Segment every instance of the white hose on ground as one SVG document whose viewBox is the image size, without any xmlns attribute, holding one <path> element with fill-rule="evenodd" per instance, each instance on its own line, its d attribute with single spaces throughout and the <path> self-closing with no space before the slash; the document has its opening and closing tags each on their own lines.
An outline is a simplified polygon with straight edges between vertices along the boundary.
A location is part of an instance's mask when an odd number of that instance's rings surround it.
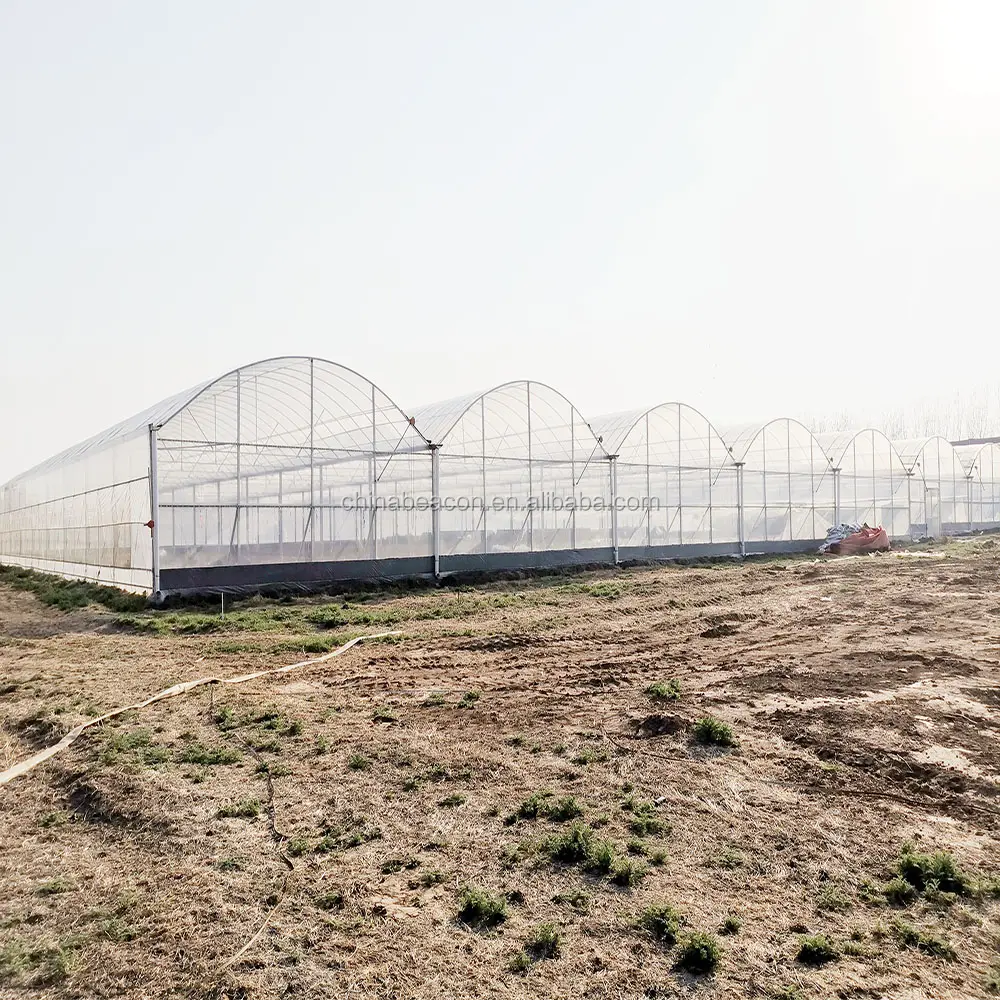
<svg viewBox="0 0 1000 1000">
<path fill-rule="evenodd" d="M 99 717 L 85 722 L 66 733 L 59 742 L 39 751 L 32 756 L 0 772 L 0 785 L 4 785 L 15 778 L 26 773 L 68 747 L 89 728 L 99 725 L 125 712 L 144 708 L 156 702 L 182 694 L 199 687 L 211 684 L 238 684 L 259 678 L 283 674 L 297 669 L 326 661 L 342 654 L 361 641 L 377 639 L 401 634 L 398 630 L 356 637 L 334 650 L 321 656 L 276 668 L 230 678 L 207 677 L 179 683 L 156 693 L 142 701 L 116 709 Z"/>
</svg>

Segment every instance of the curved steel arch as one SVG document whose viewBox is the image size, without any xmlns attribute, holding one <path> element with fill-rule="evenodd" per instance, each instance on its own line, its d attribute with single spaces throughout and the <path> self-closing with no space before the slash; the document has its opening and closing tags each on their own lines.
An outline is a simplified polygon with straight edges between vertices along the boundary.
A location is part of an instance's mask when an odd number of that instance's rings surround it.
<svg viewBox="0 0 1000 1000">
<path fill-rule="evenodd" d="M 993 450 L 1000 455 L 1000 442 L 984 442 L 976 445 L 953 445 L 954 449 L 967 475 L 971 476 L 976 468 L 983 453 L 989 450 Z"/>
<path fill-rule="evenodd" d="M 595 433 L 614 428 L 618 436 L 612 449 L 605 443 L 606 451 L 610 454 L 616 454 L 642 419 L 654 412 L 672 407 L 681 407 L 694 413 L 705 421 L 708 427 L 730 454 L 724 438 L 714 423 L 697 407 L 679 400 L 669 400 L 652 406 L 596 418 L 592 423 Z M 605 436 L 602 432 L 601 437 Z"/>
<path fill-rule="evenodd" d="M 525 379 L 514 379 L 496 385 L 484 391 L 474 393 L 437 403 L 430 403 L 416 409 L 413 416 L 414 423 L 420 434 L 430 443 L 439 447 L 443 446 L 448 437 L 461 420 L 478 402 L 503 389 L 514 386 L 529 386 L 536 385 L 548 390 L 561 398 L 577 413 L 583 416 L 582 412 L 571 399 L 552 385 L 537 380 Z M 583 422 L 599 444 L 600 440 L 591 423 L 585 417 Z"/>
<path fill-rule="evenodd" d="M 309 355 L 279 355 L 238 366 L 188 391 L 191 395 L 160 420 L 157 426 L 161 427 L 193 404 L 203 395 L 229 377 L 277 362 L 309 361 L 314 363 L 318 362 L 347 373 L 367 383 L 383 395 L 395 408 L 403 419 L 409 423 L 426 442 L 431 443 L 420 431 L 412 417 L 406 414 L 390 395 L 378 384 L 363 374 L 354 369 L 328 359 Z"/>
<path fill-rule="evenodd" d="M 813 435 L 820 441 L 835 467 L 840 467 L 844 457 L 852 444 L 864 434 L 872 434 L 879 435 L 890 447 L 892 453 L 899 463 L 901 469 L 908 474 L 909 471 L 895 443 L 885 432 L 873 427 L 867 427 L 859 430 L 840 432 L 830 435 Z M 840 450 L 834 453 L 831 449 L 830 445 L 834 445 Z"/>
<path fill-rule="evenodd" d="M 769 427 L 782 422 L 796 425 L 804 430 L 819 447 L 820 452 L 827 460 L 828 468 L 834 467 L 832 458 L 818 437 L 806 424 L 794 417 L 775 417 L 761 425 L 751 424 L 743 427 L 727 428 L 715 431 L 720 434 L 735 462 L 743 462 L 750 449 L 756 441 Z M 741 441 L 745 443 L 738 457 L 734 450 Z M 728 437 L 729 433 L 733 434 L 732 443 Z"/>
<path fill-rule="evenodd" d="M 114 443 L 145 431 L 151 425 L 158 429 L 189 407 L 215 386 L 235 374 L 280 361 L 308 361 L 319 362 L 341 370 L 366 382 L 380 392 L 399 412 L 403 419 L 412 422 L 410 418 L 384 389 L 361 373 L 338 363 L 319 357 L 300 355 L 284 355 L 254 361 L 234 368 L 213 378 L 171 395 L 154 404 L 63 450 L 13 477 L 2 485 L 7 488 L 24 479 L 35 476 L 104 448 Z M 420 430 L 413 425 L 419 435 Z"/>
<path fill-rule="evenodd" d="M 908 473 L 912 475 L 920 462 L 921 457 L 927 446 L 936 441 L 943 442 L 959 459 L 959 464 L 965 468 L 957 448 L 943 436 L 938 434 L 933 434 L 925 437 L 905 439 L 893 443 Z M 925 479 L 922 463 L 920 469 L 921 478 Z"/>
</svg>

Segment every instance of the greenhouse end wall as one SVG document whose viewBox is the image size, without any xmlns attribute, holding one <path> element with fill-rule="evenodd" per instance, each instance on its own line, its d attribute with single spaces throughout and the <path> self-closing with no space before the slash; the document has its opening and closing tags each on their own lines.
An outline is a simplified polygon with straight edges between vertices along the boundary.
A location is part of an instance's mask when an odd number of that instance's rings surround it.
<svg viewBox="0 0 1000 1000">
<path fill-rule="evenodd" d="M 846 520 L 881 524 L 896 538 L 1000 527 L 1000 448 L 994 445 L 954 447 L 940 438 L 895 443 L 873 429 L 818 437 L 798 421 L 784 418 L 744 428 L 719 429 L 697 410 L 678 401 L 589 421 L 564 394 L 540 382 L 520 381 L 406 412 L 372 381 L 347 368 L 318 358 L 282 357 L 247 365 L 179 394 L 56 456 L 0 487 L 0 562 L 146 592 L 245 590 L 280 584 L 317 588 L 325 583 L 411 576 L 814 549 L 831 525 Z"/>
</svg>

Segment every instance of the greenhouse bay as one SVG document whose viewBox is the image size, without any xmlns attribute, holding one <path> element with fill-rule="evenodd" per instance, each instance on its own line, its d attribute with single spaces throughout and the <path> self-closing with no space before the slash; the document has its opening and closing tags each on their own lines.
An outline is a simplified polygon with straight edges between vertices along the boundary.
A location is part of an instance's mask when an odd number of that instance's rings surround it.
<svg viewBox="0 0 1000 1000">
<path fill-rule="evenodd" d="M 315 357 L 282 357 L 249 364 L 180 393 L 51 458 L 0 487 L 0 562 L 153 594 L 251 590 L 274 585 L 322 587 L 325 583 L 481 571 L 806 550 L 816 547 L 834 523 L 882 524 L 891 538 L 912 538 L 1000 527 L 1000 444 L 952 444 L 940 437 L 893 442 L 877 429 L 819 436 L 795 419 L 780 417 L 761 425 L 722 427 L 685 402 L 669 401 L 606 417 L 584 414 L 558 389 L 536 381 L 517 381 L 440 403 L 403 409 L 379 386 L 346 367 Z"/>
</svg>

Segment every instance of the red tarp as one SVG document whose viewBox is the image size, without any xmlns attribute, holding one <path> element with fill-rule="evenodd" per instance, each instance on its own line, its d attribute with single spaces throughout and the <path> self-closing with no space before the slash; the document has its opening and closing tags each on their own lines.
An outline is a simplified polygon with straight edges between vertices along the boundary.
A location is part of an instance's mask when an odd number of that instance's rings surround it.
<svg viewBox="0 0 1000 1000">
<path fill-rule="evenodd" d="M 871 528 L 866 526 L 847 536 L 841 541 L 830 546 L 829 553 L 845 555 L 858 554 L 890 550 L 890 544 L 887 535 L 883 527 Z"/>
</svg>

